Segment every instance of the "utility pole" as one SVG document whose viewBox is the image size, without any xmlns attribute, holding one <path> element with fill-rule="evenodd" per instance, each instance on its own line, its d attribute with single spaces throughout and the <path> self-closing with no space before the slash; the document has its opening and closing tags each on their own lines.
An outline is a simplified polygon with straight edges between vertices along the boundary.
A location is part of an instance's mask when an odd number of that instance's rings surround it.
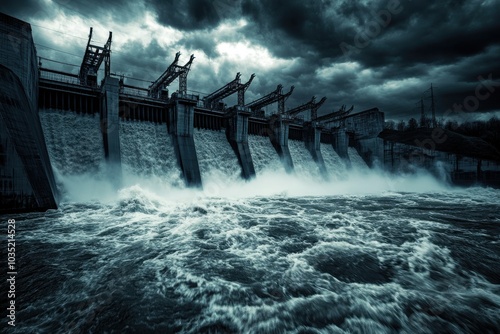
<svg viewBox="0 0 500 334">
<path fill-rule="evenodd" d="M 434 94 L 433 89 L 433 85 L 431 82 L 431 101 L 432 119 L 432 128 L 435 128 L 437 126 L 436 121 L 435 109 Z"/>
<path fill-rule="evenodd" d="M 423 97 L 421 97 L 420 103 L 421 113 L 420 126 L 422 127 L 426 127 L 426 117 L 424 108 L 424 104 Z"/>
</svg>

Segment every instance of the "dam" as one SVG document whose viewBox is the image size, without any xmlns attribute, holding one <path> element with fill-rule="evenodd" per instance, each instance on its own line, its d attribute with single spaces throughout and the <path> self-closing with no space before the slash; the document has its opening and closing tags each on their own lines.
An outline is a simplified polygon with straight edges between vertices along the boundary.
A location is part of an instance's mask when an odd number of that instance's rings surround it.
<svg viewBox="0 0 500 334">
<path fill-rule="evenodd" d="M 336 111 L 317 114 L 327 97 L 317 100 L 315 96 L 300 106 L 286 106 L 287 99 L 294 91 L 294 85 L 287 90 L 279 83 L 273 91 L 253 101 L 245 101 L 245 93 L 251 86 L 255 73 L 243 80 L 240 72 L 224 86 L 205 96 L 191 94 L 188 88 L 188 75 L 196 59 L 193 54 L 186 63 L 180 63 L 180 51 L 175 55 L 173 61 L 147 88 L 129 85 L 125 77 L 111 72 L 112 32 L 102 46 L 93 41 L 91 28 L 78 73 L 68 73 L 46 67 L 37 57 L 30 24 L 1 13 L 0 23 L 3 48 L 0 57 L 1 116 L 0 121 L 0 187 L 2 195 L 0 210 L 6 212 L 46 210 L 57 208 L 59 194 L 54 174 L 87 173 L 97 175 L 119 187 L 123 173 L 153 176 L 179 186 L 201 188 L 212 166 L 228 179 L 252 179 L 269 167 L 288 173 L 310 173 L 327 179 L 354 164 L 370 167 L 388 162 L 388 139 L 379 137 L 384 128 L 384 113 L 377 108 L 356 112 L 345 106 Z M 233 94 L 238 98 L 235 105 L 227 106 L 224 101 Z M 491 163 L 492 168 L 498 170 L 498 163 Z M 104 69 L 102 78 L 97 74 Z"/>
<path fill-rule="evenodd" d="M 286 173 L 294 172 L 294 161 L 301 158 L 291 154 L 289 146 L 292 141 L 295 154 L 307 154 L 314 162 L 313 168 L 324 174 L 326 169 L 322 151 L 330 151 L 348 162 L 347 146 L 356 146 L 347 139 L 349 134 L 325 125 L 324 120 L 333 121 L 346 113 L 333 112 L 317 122 L 317 111 L 326 98 L 318 102 L 313 99 L 299 107 L 285 109 L 285 102 L 295 89 L 284 92 L 281 84 L 272 92 L 252 102 L 245 101 L 245 91 L 250 87 L 255 73 L 242 83 L 240 72 L 223 87 L 206 96 L 188 94 L 187 78 L 195 58 L 193 54 L 187 63 L 179 65 L 180 53 L 176 54 L 172 63 L 147 89 L 126 84 L 124 78 L 110 72 L 112 32 L 104 45 L 94 45 L 91 28 L 89 38 L 78 74 L 63 72 L 45 67 L 38 61 L 29 23 L 1 14 L 2 40 L 7 47 L 2 50 L 2 101 L 1 136 L 3 163 L 1 167 L 2 212 L 56 209 L 58 195 L 52 166 L 60 172 L 102 172 L 118 185 L 123 170 L 156 175 L 176 174 L 178 183 L 193 187 L 202 187 L 207 161 L 214 158 L 220 160 L 223 169 L 234 177 L 252 179 L 269 161 L 278 160 Z M 383 126 L 383 113 L 374 108 L 365 114 L 376 114 L 380 133 Z M 229 107 L 224 104 L 224 98 L 237 94 L 237 104 Z M 200 143 L 208 140 L 213 144 L 209 151 L 200 148 Z M 267 116 L 263 108 L 276 104 L 277 110 Z M 262 161 L 263 154 L 254 150 L 259 144 L 265 152 L 268 162 Z M 178 80 L 178 89 L 170 94 L 171 84 Z M 97 72 L 104 66 L 104 78 L 97 78 Z M 13 103 L 12 99 L 17 96 L 22 103 Z M 17 78 L 21 79 L 17 86 L 11 84 Z M 26 118 L 18 119 L 22 113 Z"/>
</svg>

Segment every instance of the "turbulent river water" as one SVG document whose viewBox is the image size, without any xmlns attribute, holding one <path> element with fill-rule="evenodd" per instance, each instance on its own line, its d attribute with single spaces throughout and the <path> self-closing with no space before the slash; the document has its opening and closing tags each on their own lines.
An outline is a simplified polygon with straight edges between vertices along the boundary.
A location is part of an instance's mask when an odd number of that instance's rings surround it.
<svg viewBox="0 0 500 334">
<path fill-rule="evenodd" d="M 351 159 L 352 168 L 348 168 L 329 145 L 320 146 L 329 174 L 327 178 L 321 176 L 299 141 L 289 144 L 297 173 L 286 174 L 266 137 L 250 136 L 249 143 L 258 176 L 250 182 L 239 180 L 237 163 L 226 141 L 217 149 L 224 133 L 198 130 L 195 139 L 204 185 L 202 190 L 186 189 L 182 183 L 169 138 L 159 125 L 132 123 L 121 126 L 123 183 L 118 189 L 105 181 L 105 164 L 79 150 L 83 144 L 89 151 L 100 152 L 98 141 L 72 141 L 66 136 L 90 136 L 84 128 L 93 128 L 97 120 L 92 117 L 78 117 L 82 133 L 59 133 L 49 123 L 71 123 L 71 115 L 44 111 L 42 120 L 52 161 L 62 196 L 60 209 L 42 213 L 11 215 L 16 221 L 18 275 L 16 283 L 16 327 L 9 330 L 14 333 L 394 333 L 499 333 L 500 322 L 500 191 L 486 188 L 457 189 L 424 173 L 396 176 L 368 169 L 357 156 Z M 141 137 L 129 134 L 141 127 Z M 169 149 L 158 150 L 154 142 Z M 217 153 L 225 160 L 213 159 Z M 2 292 L 8 288 L 3 280 Z"/>
</svg>

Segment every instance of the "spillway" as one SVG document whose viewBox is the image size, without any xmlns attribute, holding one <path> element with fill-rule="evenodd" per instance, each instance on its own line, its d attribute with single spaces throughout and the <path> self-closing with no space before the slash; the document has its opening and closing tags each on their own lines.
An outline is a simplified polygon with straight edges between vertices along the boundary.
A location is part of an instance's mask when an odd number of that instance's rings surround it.
<svg viewBox="0 0 500 334">
<path fill-rule="evenodd" d="M 276 151 L 272 145 L 269 138 L 266 136 L 253 135 L 249 135 L 248 138 L 249 146 L 254 164 L 257 176 L 267 170 L 272 171 L 276 171 L 285 173 L 285 170 L 282 164 Z"/>
<path fill-rule="evenodd" d="M 53 167 L 62 175 L 93 174 L 103 175 L 104 155 L 100 122 L 98 116 L 48 109 L 43 109 L 39 113 Z M 168 132 L 165 124 L 157 124 L 148 122 L 122 121 L 120 125 L 120 149 L 124 174 L 139 177 L 153 178 L 164 184 L 176 187 L 184 187 L 181 170 L 176 159 L 171 137 Z M 194 138 L 202 179 L 206 181 L 213 177 L 222 180 L 232 182 L 240 179 L 241 171 L 237 158 L 226 138 L 225 132 L 200 129 L 194 129 Z M 256 172 L 257 177 L 267 171 L 285 173 L 284 166 L 267 136 L 249 135 L 248 141 Z M 289 140 L 289 148 L 294 164 L 294 173 L 301 178 L 320 180 L 324 179 L 317 164 L 312 158 L 302 141 Z M 348 174 L 345 162 L 338 155 L 330 144 L 321 144 L 321 151 L 324 158 L 328 178 L 332 180 L 345 180 Z M 368 170 L 368 166 L 354 148 L 350 147 L 348 151 L 353 168 L 360 170 Z"/>
<path fill-rule="evenodd" d="M 307 149 L 302 141 L 294 140 L 288 140 L 288 145 L 294 166 L 294 171 L 298 176 L 316 179 L 322 178 L 318 165 L 313 159 L 310 153 Z"/>
<path fill-rule="evenodd" d="M 194 129 L 194 138 L 202 180 L 206 180 L 212 177 L 221 178 L 232 181 L 239 179 L 241 174 L 241 169 L 239 165 L 238 160 L 233 150 L 228 142 L 224 131 L 216 131 L 200 129 Z"/>
<path fill-rule="evenodd" d="M 74 112 L 53 110 L 51 109 L 41 109 L 39 115 L 45 138 L 47 147 L 52 165 L 63 175 L 90 173 L 98 173 L 104 160 L 104 153 L 100 128 L 99 116 L 94 116 L 86 114 L 78 114 Z"/>
<path fill-rule="evenodd" d="M 167 131 L 166 125 L 147 122 L 130 122 L 120 122 L 120 144 L 122 165 L 124 172 L 139 176 L 148 177 L 152 177 L 174 186 L 183 186 L 183 182 L 180 168 L 178 166 L 171 138 Z"/>
<path fill-rule="evenodd" d="M 347 169 L 345 161 L 336 153 L 331 144 L 327 144 L 321 143 L 320 149 L 324 160 L 326 169 L 329 176 L 334 178 L 338 180 L 347 178 Z"/>
<path fill-rule="evenodd" d="M 360 170 L 369 170 L 369 167 L 360 155 L 356 149 L 352 147 L 348 147 L 348 154 L 353 168 Z"/>
</svg>

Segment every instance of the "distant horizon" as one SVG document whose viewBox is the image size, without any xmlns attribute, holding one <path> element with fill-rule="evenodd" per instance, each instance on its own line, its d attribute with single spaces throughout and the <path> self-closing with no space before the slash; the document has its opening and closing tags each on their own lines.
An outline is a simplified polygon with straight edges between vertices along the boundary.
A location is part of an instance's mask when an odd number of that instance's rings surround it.
<svg viewBox="0 0 500 334">
<path fill-rule="evenodd" d="M 500 4 L 490 1 L 456 3 L 450 0 L 443 3 L 419 3 L 401 0 L 375 1 L 370 3 L 342 1 L 338 2 L 316 1 L 308 4 L 299 1 L 227 0 L 200 0 L 183 3 L 171 1 L 144 0 L 138 2 L 58 1 L 48 2 L 30 0 L 0 4 L 0 11 L 31 24 L 38 55 L 43 58 L 44 66 L 69 72 L 77 72 L 88 38 L 89 28 L 93 27 L 93 41 L 104 44 L 109 31 L 113 32 L 111 72 L 147 81 L 154 81 L 172 62 L 177 51 L 181 52 L 180 64 L 186 62 L 193 53 L 195 57 L 188 79 L 188 89 L 202 96 L 209 94 L 233 79 L 239 71 L 243 82 L 253 73 L 257 74 L 246 94 L 247 103 L 271 92 L 281 83 L 286 91 L 293 85 L 297 88 L 286 102 L 286 110 L 305 103 L 313 96 L 319 99 L 326 95 L 327 101 L 318 111 L 319 115 L 338 110 L 341 105 L 353 105 L 356 112 L 376 107 L 383 111 L 387 120 L 397 121 L 420 117 L 418 103 L 433 83 L 435 92 L 436 118 L 457 118 L 461 121 L 487 120 L 494 116 L 500 117 L 500 65 L 497 60 L 500 49 L 500 23 L 496 19 L 500 14 Z M 144 82 L 128 80 L 131 85 L 148 85 Z M 234 96 L 225 101 L 232 105 Z M 178 88 L 174 81 L 171 92 Z"/>
</svg>

